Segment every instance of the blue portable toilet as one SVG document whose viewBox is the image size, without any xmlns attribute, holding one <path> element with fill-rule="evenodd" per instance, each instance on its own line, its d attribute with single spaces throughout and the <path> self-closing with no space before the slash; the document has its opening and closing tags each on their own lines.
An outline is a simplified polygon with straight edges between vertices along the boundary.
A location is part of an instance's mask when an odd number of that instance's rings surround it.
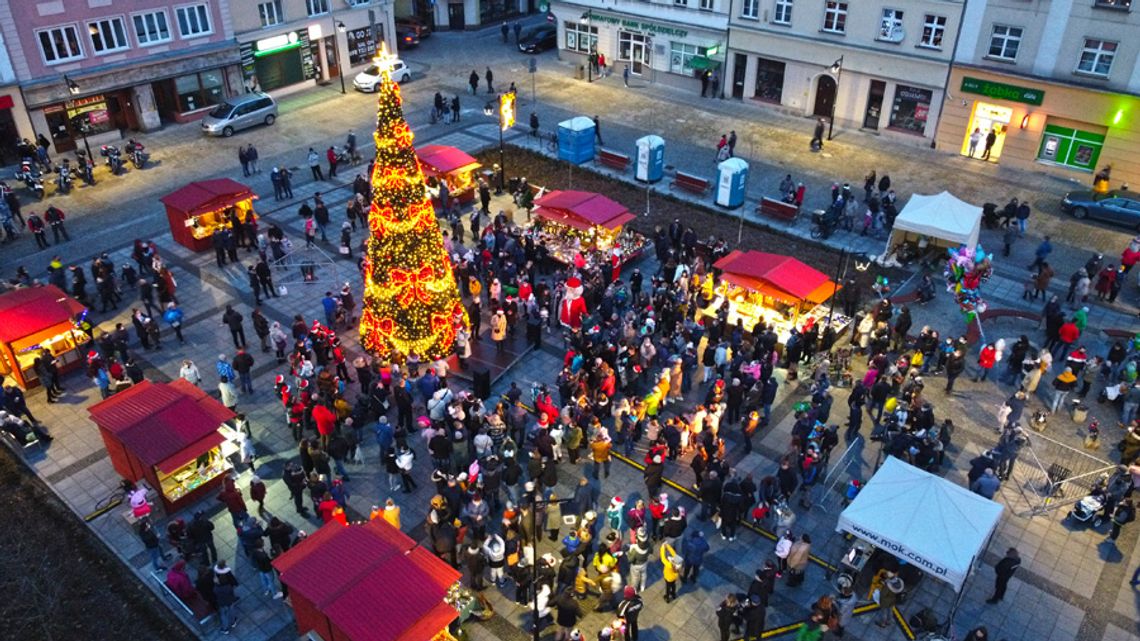
<svg viewBox="0 0 1140 641">
<path fill-rule="evenodd" d="M 558 132 L 558 156 L 560 160 L 565 160 L 576 164 L 580 164 L 594 160 L 595 155 L 595 125 L 592 119 L 584 116 L 579 116 L 559 123 Z"/>
<path fill-rule="evenodd" d="M 745 191 L 748 172 L 748 164 L 740 158 L 730 158 L 718 164 L 718 174 L 715 201 L 717 205 L 732 208 L 742 205 L 745 198 Z"/>
<path fill-rule="evenodd" d="M 635 176 L 636 180 L 647 182 L 656 182 L 662 179 L 664 172 L 664 151 L 665 141 L 661 137 L 654 135 L 646 135 L 635 142 L 637 150 Z"/>
</svg>

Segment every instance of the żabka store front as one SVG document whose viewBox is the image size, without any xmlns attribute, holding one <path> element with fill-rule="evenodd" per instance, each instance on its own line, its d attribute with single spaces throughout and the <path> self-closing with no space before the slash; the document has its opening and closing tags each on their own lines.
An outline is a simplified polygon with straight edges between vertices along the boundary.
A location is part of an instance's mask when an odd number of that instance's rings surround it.
<svg viewBox="0 0 1140 641">
<path fill-rule="evenodd" d="M 1044 171 L 1091 184 L 1093 174 L 1102 166 L 1113 164 L 1113 182 L 1138 184 L 1140 177 L 1140 98 L 1089 88 L 1049 82 L 1042 79 L 1002 74 L 979 68 L 955 66 L 952 71 L 948 94 L 956 97 L 945 104 L 936 142 L 940 149 L 974 160 Z"/>
</svg>

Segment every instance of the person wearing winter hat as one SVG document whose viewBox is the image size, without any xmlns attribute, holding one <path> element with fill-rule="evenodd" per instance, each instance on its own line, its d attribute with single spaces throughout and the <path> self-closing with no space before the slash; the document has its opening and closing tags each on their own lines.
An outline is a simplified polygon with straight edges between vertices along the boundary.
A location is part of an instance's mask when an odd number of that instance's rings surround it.
<svg viewBox="0 0 1140 641">
<path fill-rule="evenodd" d="M 626 641 L 638 641 L 639 634 L 638 617 L 644 604 L 640 596 L 632 585 L 627 585 L 624 589 L 623 598 L 619 603 L 616 610 L 617 615 L 623 619 L 626 625 Z"/>
<path fill-rule="evenodd" d="M 677 584 L 679 576 L 683 567 L 683 559 L 677 554 L 672 546 L 667 543 L 663 543 L 660 547 L 660 556 L 663 566 L 663 576 L 665 583 L 665 593 L 664 597 L 666 604 L 677 598 Z"/>
<path fill-rule="evenodd" d="M 633 589 L 643 593 L 645 588 L 647 575 L 646 571 L 651 550 L 648 533 L 643 527 L 635 532 L 629 547 L 626 551 L 625 555 L 629 568 L 629 585 L 626 590 Z"/>
</svg>

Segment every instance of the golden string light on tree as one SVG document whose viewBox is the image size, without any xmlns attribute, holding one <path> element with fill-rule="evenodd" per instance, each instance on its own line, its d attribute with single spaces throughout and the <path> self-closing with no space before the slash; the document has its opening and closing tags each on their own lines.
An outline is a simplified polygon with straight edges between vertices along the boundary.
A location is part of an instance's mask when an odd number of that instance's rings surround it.
<svg viewBox="0 0 1140 641">
<path fill-rule="evenodd" d="M 451 354 L 457 329 L 468 323 L 434 210 L 425 188 L 423 174 L 413 146 L 413 135 L 403 115 L 399 87 L 390 77 L 395 58 L 384 49 L 375 60 L 381 76 L 378 92 L 375 163 L 371 176 L 373 199 L 369 214 L 369 238 L 366 244 L 364 267 L 365 280 L 360 328 L 361 343 L 366 350 L 381 356 L 412 353 L 432 359 Z"/>
</svg>

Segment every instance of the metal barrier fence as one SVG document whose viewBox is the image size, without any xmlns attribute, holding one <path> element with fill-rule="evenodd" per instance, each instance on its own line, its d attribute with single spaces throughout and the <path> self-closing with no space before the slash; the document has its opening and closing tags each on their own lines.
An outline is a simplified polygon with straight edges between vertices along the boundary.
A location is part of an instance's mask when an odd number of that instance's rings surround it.
<svg viewBox="0 0 1140 641">
<path fill-rule="evenodd" d="M 863 456 L 863 446 L 865 442 L 862 437 L 858 436 L 848 446 L 837 460 L 832 461 L 823 480 L 816 484 L 815 490 L 819 492 L 811 506 L 827 512 L 837 511 L 836 507 L 845 507 L 845 500 L 847 484 L 852 478 L 859 478 L 860 482 L 866 482 L 867 478 L 861 478 L 860 473 L 864 465 Z"/>
<path fill-rule="evenodd" d="M 1020 516 L 1035 516 L 1074 503 L 1090 493 L 1099 478 L 1105 474 L 1111 474 L 1115 469 L 1115 464 L 1092 455 L 1086 451 L 1072 447 L 1039 433 L 1032 433 L 1013 470 L 1012 475 L 1028 505 L 1028 510 Z"/>
</svg>

